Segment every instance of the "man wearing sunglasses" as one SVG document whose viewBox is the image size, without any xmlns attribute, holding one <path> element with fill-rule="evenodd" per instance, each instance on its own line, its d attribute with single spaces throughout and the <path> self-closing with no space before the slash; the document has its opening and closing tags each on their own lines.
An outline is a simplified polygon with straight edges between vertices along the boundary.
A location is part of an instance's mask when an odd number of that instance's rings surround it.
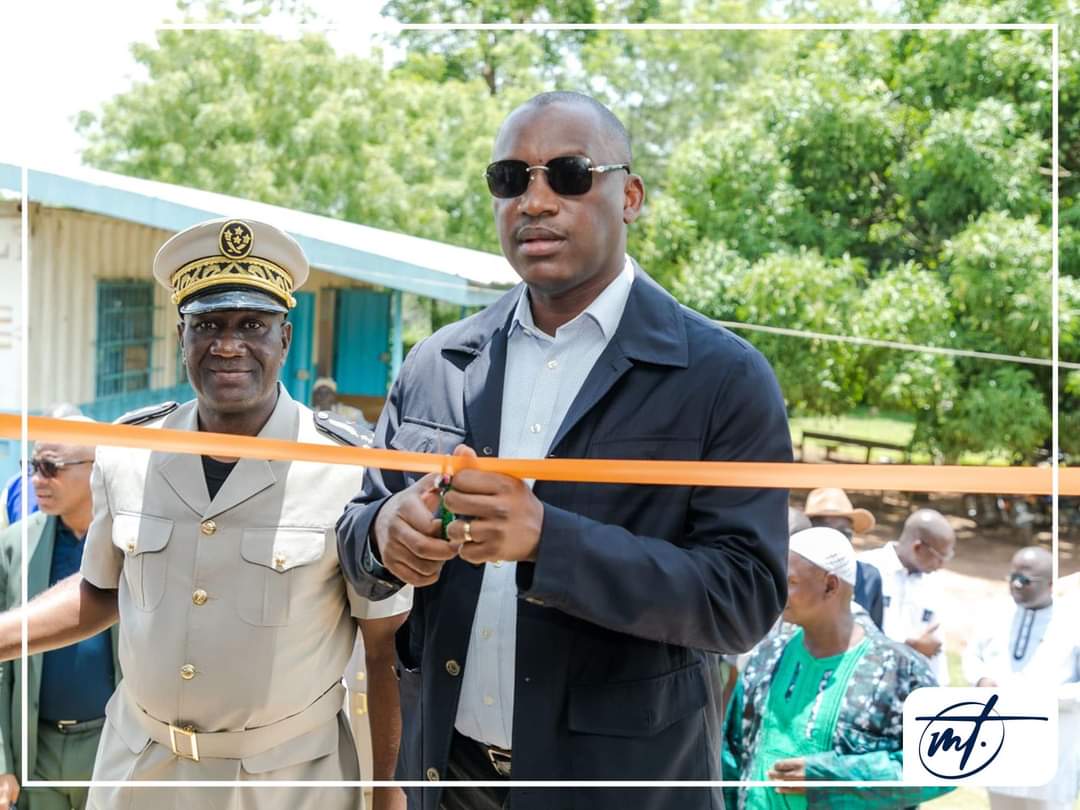
<svg viewBox="0 0 1080 810">
<path fill-rule="evenodd" d="M 437 477 L 370 470 L 363 489 L 338 522 L 342 564 L 360 592 L 379 598 L 408 583 L 417 586 L 414 610 L 397 638 L 404 724 L 398 778 L 431 781 L 433 789 L 410 790 L 414 810 L 581 807 L 603 810 L 722 807 L 721 789 L 545 791 L 525 788 L 453 788 L 456 780 L 719 780 L 720 701 L 703 652 L 745 652 L 771 627 L 786 601 L 786 490 L 607 485 L 522 480 L 472 469 L 455 474 L 442 505 L 457 517 L 443 530 Z M 524 282 L 486 310 L 436 333 L 411 351 L 376 427 L 376 445 L 429 453 L 456 443 L 459 457 L 790 461 L 791 449 L 783 401 L 769 365 L 749 344 L 679 304 L 626 255 L 627 230 L 641 212 L 645 184 L 631 169 L 630 141 L 619 119 L 593 99 L 574 93 L 547 93 L 527 101 L 502 123 L 486 176 L 503 253 Z"/>
<path fill-rule="evenodd" d="M 927 658 L 939 684 L 947 686 L 950 682 L 944 644 L 944 634 L 940 627 L 943 600 L 938 578 L 932 575 L 953 559 L 956 539 L 954 531 L 946 518 L 935 510 L 926 508 L 917 510 L 908 517 L 897 540 L 860 555 L 860 562 L 871 565 L 879 571 L 882 580 L 884 612 L 881 629 L 890 638 L 905 643 Z"/>
<path fill-rule="evenodd" d="M 1059 700 L 1059 767 L 1054 779 L 1045 786 L 1029 788 L 992 788 L 990 792 L 991 810 L 1072 810 L 1080 783 L 1080 765 L 1075 750 L 1076 740 L 1080 738 L 1080 633 L 1076 600 L 1072 604 L 1055 602 L 1052 584 L 1053 557 L 1045 548 L 1028 546 L 1013 555 L 1007 581 L 1013 604 L 989 615 L 987 624 L 965 651 L 963 665 L 965 677 L 972 686 L 1016 688 L 1035 694 L 1057 693 Z"/>
<path fill-rule="evenodd" d="M 32 779 L 41 781 L 90 780 L 105 715 L 105 706 L 121 677 L 116 654 L 118 633 L 115 627 L 65 648 L 30 657 L 28 662 L 27 767 Z M 28 561 L 27 591 L 30 598 L 79 571 L 92 512 L 90 477 L 94 448 L 42 442 L 35 447 L 30 462 L 30 480 L 37 495 L 40 512 L 26 518 Z M 0 671 L 0 810 L 17 801 L 22 810 L 81 810 L 86 806 L 87 788 L 32 788 L 20 794 L 18 776 L 22 766 L 22 667 L 16 662 L 3 662 Z M 0 597 L 4 610 L 22 602 L 21 523 L 15 523 L 0 535 Z M 67 417 L 89 422 L 87 417 Z"/>
</svg>

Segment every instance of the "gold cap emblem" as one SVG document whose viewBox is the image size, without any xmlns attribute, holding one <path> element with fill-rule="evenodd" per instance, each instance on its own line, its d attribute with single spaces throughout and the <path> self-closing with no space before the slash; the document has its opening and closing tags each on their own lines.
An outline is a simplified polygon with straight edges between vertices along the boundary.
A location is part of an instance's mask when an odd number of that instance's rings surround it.
<svg viewBox="0 0 1080 810">
<path fill-rule="evenodd" d="M 240 259 L 248 256 L 254 246 L 253 231 L 247 223 L 237 220 L 232 220 L 225 223 L 221 230 L 219 238 L 219 246 L 223 256 L 233 259 Z"/>
</svg>

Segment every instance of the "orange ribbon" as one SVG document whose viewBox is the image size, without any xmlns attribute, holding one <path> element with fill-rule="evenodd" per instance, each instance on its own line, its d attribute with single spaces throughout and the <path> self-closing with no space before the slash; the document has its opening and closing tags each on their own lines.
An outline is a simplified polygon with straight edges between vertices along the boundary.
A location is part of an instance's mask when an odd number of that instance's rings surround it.
<svg viewBox="0 0 1080 810">
<path fill-rule="evenodd" d="M 108 445 L 229 458 L 251 458 L 345 464 L 418 473 L 454 473 L 467 468 L 499 473 L 525 479 L 595 483 L 809 489 L 825 486 L 864 491 L 869 490 L 976 493 L 1051 494 L 1052 470 L 1048 467 L 1015 467 L 837 464 L 585 459 L 511 459 L 462 457 L 371 448 L 326 445 L 238 435 L 28 417 L 28 439 L 89 446 Z M 1059 469 L 1059 494 L 1080 496 L 1080 469 Z M 13 439 L 21 437 L 20 416 L 0 413 L 0 436 Z"/>
</svg>

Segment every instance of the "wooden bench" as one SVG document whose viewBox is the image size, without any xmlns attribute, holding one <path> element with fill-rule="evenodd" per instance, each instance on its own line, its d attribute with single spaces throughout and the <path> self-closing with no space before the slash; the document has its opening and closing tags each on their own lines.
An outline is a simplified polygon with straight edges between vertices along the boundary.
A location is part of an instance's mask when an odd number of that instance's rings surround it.
<svg viewBox="0 0 1080 810">
<path fill-rule="evenodd" d="M 805 446 L 808 439 L 825 445 L 826 453 L 825 457 L 827 461 L 836 461 L 835 453 L 842 446 L 865 448 L 865 458 L 863 463 L 870 463 L 873 449 L 882 449 L 896 451 L 902 454 L 903 463 L 907 463 L 910 459 L 910 447 L 876 440 L 870 440 L 836 434 L 811 431 L 803 431 L 799 444 L 800 459 L 805 459 Z"/>
</svg>

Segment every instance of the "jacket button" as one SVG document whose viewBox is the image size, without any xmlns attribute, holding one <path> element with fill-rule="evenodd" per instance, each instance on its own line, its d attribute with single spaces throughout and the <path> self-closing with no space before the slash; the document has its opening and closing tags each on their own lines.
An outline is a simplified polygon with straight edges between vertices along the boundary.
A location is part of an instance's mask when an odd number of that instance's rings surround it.
<svg viewBox="0 0 1080 810">
<path fill-rule="evenodd" d="M 212 536 L 216 531 L 216 523 L 212 520 L 207 520 L 202 523 L 200 527 L 201 533 L 206 536 Z"/>
<path fill-rule="evenodd" d="M 429 781 L 439 781 L 439 771 L 432 767 L 426 770 L 426 776 Z"/>
<path fill-rule="evenodd" d="M 182 679 L 187 680 L 193 679 L 196 673 L 194 665 L 186 664 L 180 668 L 180 675 Z"/>
<path fill-rule="evenodd" d="M 461 668 L 459 663 L 453 659 L 449 659 L 445 665 L 446 671 L 452 676 L 457 677 L 461 672 Z"/>
<path fill-rule="evenodd" d="M 482 455 L 489 456 L 493 455 L 493 451 L 492 447 L 488 446 L 484 446 L 482 449 Z"/>
<path fill-rule="evenodd" d="M 198 589 L 193 592 L 192 599 L 193 603 L 197 606 L 202 606 L 208 601 L 208 592 L 202 589 Z"/>
</svg>

